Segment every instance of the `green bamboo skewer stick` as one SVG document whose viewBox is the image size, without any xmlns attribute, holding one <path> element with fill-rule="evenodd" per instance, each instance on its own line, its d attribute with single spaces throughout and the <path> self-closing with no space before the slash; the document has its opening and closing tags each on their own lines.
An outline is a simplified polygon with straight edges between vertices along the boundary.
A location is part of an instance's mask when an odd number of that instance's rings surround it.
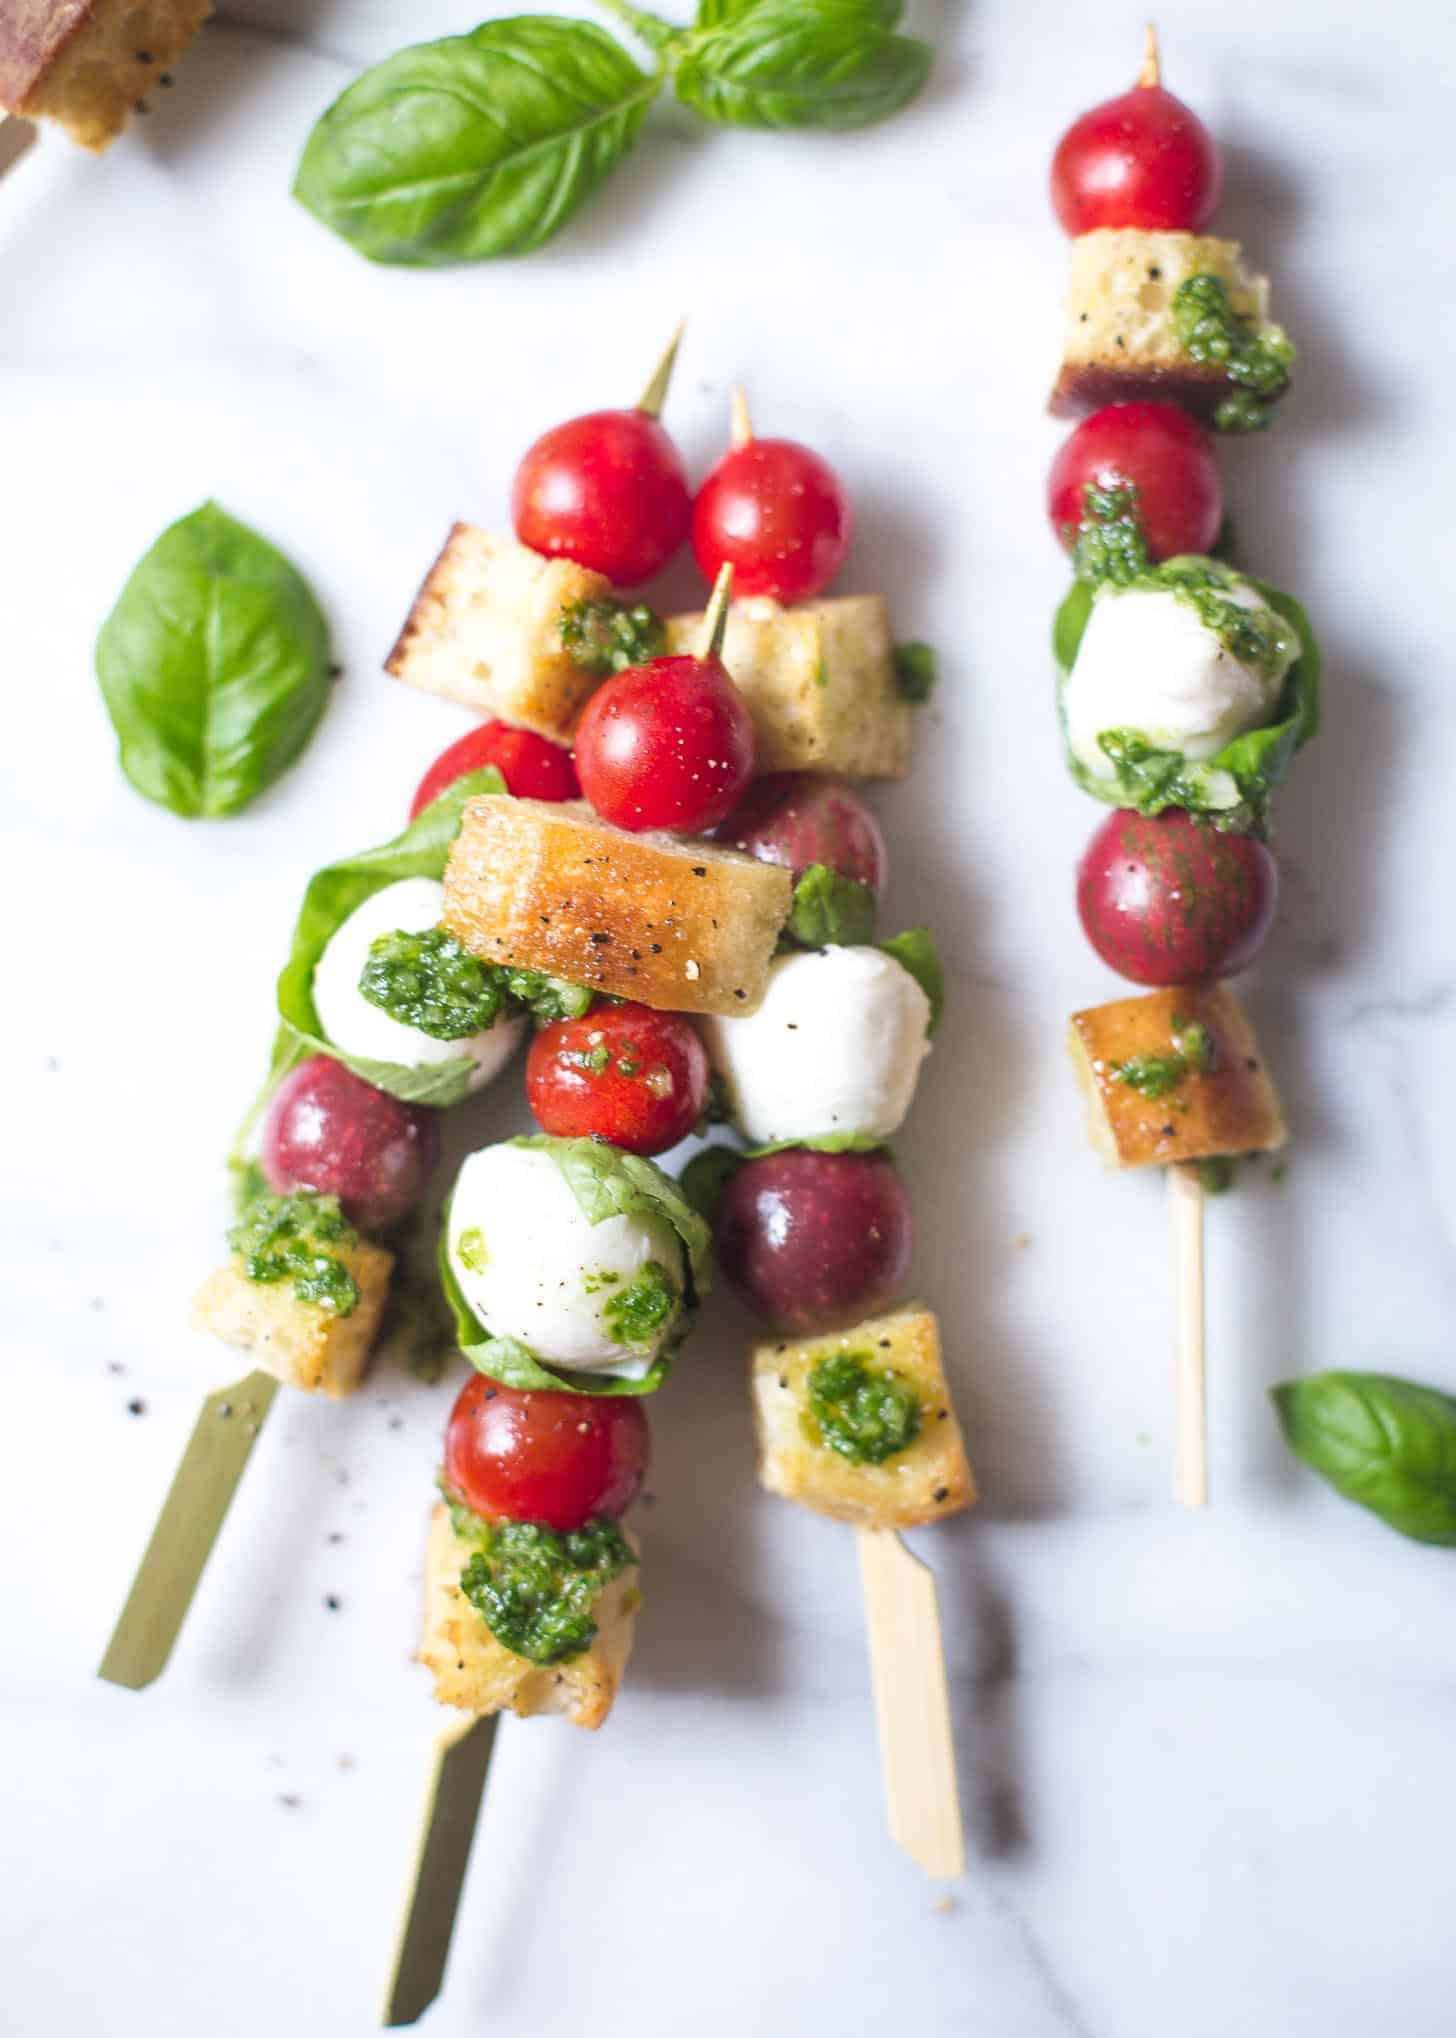
<svg viewBox="0 0 1456 2038">
<path fill-rule="evenodd" d="M 421 1831 L 381 2014 L 384 2027 L 395 2028 L 414 2024 L 440 1992 L 498 1726 L 498 1715 L 489 1713 L 451 1722 L 436 1738 L 425 1798 Z"/>
<path fill-rule="evenodd" d="M 214 1544 L 277 1391 L 278 1380 L 256 1370 L 237 1383 L 217 1390 L 205 1400 L 98 1671 L 104 1680 L 138 1691 L 151 1684 L 165 1668 Z"/>
</svg>

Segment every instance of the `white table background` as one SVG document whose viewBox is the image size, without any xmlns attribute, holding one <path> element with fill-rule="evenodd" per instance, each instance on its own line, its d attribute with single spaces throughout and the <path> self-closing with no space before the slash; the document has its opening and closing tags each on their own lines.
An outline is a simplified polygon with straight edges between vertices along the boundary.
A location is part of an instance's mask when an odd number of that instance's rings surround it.
<svg viewBox="0 0 1456 2038">
<path fill-rule="evenodd" d="M 370 268 L 288 201 L 292 165 L 312 119 L 362 63 L 477 17 L 442 0 L 256 0 L 227 7 L 127 139 L 99 164 L 51 139 L 0 188 L 6 1081 L 3 1317 L 12 1403 L 0 1435 L 5 1943 L 0 2022 L 12 2036 L 366 2032 L 387 1959 L 435 1713 L 412 1655 L 425 1507 L 450 1394 L 387 1372 L 347 1405 L 282 1396 L 165 1680 L 137 1698 L 92 1674 L 203 1389 L 233 1375 L 186 1317 L 225 1220 L 220 1158 L 267 1049 L 272 978 L 306 874 L 397 826 L 418 774 L 465 718 L 385 681 L 379 661 L 450 518 L 498 524 L 525 440 L 574 411 L 632 398 L 675 317 L 691 318 L 668 418 L 698 472 L 721 445 L 730 384 L 745 380 L 761 424 L 821 447 L 851 483 L 861 524 L 843 586 L 889 590 L 901 632 L 938 643 L 945 668 L 911 783 L 880 795 L 896 861 L 889 924 L 934 921 L 955 997 L 901 1151 L 919 1218 L 915 1284 L 941 1311 L 984 1506 L 919 1543 L 942 1578 L 972 1864 L 947 1905 L 889 1845 L 882 1823 L 851 1537 L 755 1492 L 735 1312 L 724 1303 L 656 1406 L 643 1614 L 630 1680 L 607 1732 L 506 1725 L 436 2034 L 988 2033 L 988 2038 L 1340 2038 L 1378 2024 L 1420 2038 L 1452 2032 L 1453 1565 L 1339 1504 L 1283 1454 L 1264 1390 L 1295 1370 L 1369 1365 L 1456 1385 L 1450 578 L 1453 25 L 1436 4 L 1166 7 L 1166 71 L 1225 141 L 1231 175 L 1221 230 L 1246 238 L 1302 348 L 1297 388 L 1272 436 L 1228 449 L 1226 481 L 1250 562 L 1303 595 L 1325 640 L 1328 723 L 1278 807 L 1286 912 L 1248 991 L 1297 1133 L 1288 1181 L 1250 1183 L 1210 1212 L 1213 1510 L 1188 1519 L 1167 1501 L 1169 1307 L 1161 1181 L 1105 1179 L 1086 1145 L 1060 1038 L 1069 1009 L 1119 992 L 1078 933 L 1070 872 L 1097 815 L 1061 769 L 1044 642 L 1064 575 L 1041 509 L 1064 246 L 1043 196 L 1049 150 L 1069 117 L 1132 78 L 1141 22 L 1132 8 L 911 5 L 941 56 L 924 101 L 888 126 L 847 139 L 703 131 L 658 112 L 634 161 L 558 244 L 524 262 L 431 274 Z M 157 531 L 210 494 L 286 548 L 325 601 L 346 676 L 306 760 L 243 819 L 181 823 L 123 783 L 89 666 L 96 623 Z M 479 1115 L 482 1138 L 524 1123 L 514 1076 Z"/>
</svg>

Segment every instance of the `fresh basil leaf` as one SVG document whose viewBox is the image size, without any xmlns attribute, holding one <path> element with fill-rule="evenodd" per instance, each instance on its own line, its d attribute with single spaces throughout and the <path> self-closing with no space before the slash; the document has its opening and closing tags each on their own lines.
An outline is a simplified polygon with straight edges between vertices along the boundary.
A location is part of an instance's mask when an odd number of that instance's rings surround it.
<svg viewBox="0 0 1456 2038">
<path fill-rule="evenodd" d="M 939 1025 L 945 1006 L 945 979 L 943 966 L 933 939 L 928 929 L 922 927 L 908 930 L 879 945 L 883 952 L 891 956 L 917 980 L 931 1005 L 927 1033 L 933 1036 Z"/>
<path fill-rule="evenodd" d="M 765 0 L 736 15 L 711 34 L 690 40 L 673 77 L 678 97 L 713 122 L 754 127 L 852 129 L 885 119 L 910 101 L 925 84 L 934 57 L 928 44 L 890 33 L 876 11 L 852 0 Z"/>
<path fill-rule="evenodd" d="M 931 646 L 921 641 L 913 640 L 894 645 L 893 660 L 897 689 L 902 698 L 921 706 L 931 698 L 937 683 L 937 654 Z"/>
<path fill-rule="evenodd" d="M 691 1206 L 710 1228 L 715 1224 L 719 1207 L 728 1182 L 742 1164 L 745 1156 L 735 1148 L 719 1144 L 705 1147 L 688 1162 L 679 1178 L 679 1187 Z"/>
<path fill-rule="evenodd" d="M 747 1149 L 741 1158 L 745 1160 L 760 1159 L 777 1153 L 794 1149 L 805 1149 L 829 1154 L 870 1152 L 884 1149 L 886 1144 L 883 1138 L 872 1134 L 851 1132 L 822 1135 L 810 1138 L 801 1137 L 769 1142 Z"/>
<path fill-rule="evenodd" d="M 277 999 L 281 1022 L 302 1054 L 323 1053 L 343 1062 L 367 1082 L 405 1101 L 445 1108 L 465 1097 L 474 1065 L 466 1055 L 419 1067 L 344 1055 L 322 1035 L 312 993 L 313 973 L 332 935 L 364 900 L 390 883 L 413 877 L 441 878 L 468 799 L 480 794 L 502 794 L 506 789 L 501 773 L 492 765 L 464 775 L 432 802 L 399 837 L 318 871 L 308 884 L 293 935 L 289 958 L 278 980 Z"/>
<path fill-rule="evenodd" d="M 94 662 L 105 705 L 118 737 L 122 771 L 140 794 L 184 817 L 221 817 L 239 813 L 295 761 L 313 734 L 331 693 L 328 627 L 314 595 L 289 561 L 265 539 L 209 501 L 165 530 L 137 565 L 98 635 Z"/>
<path fill-rule="evenodd" d="M 699 0 L 696 18 L 697 29 L 721 28 L 762 7 L 775 4 L 775 0 Z M 842 0 L 842 4 L 856 7 L 869 20 L 887 31 L 897 26 L 903 14 L 903 0 Z"/>
<path fill-rule="evenodd" d="M 820 863 L 807 868 L 795 884 L 786 931 L 799 944 L 810 948 L 867 943 L 873 939 L 877 910 L 876 894 L 869 886 L 844 876 Z"/>
<path fill-rule="evenodd" d="M 1456 1399 L 1440 1391 L 1389 1375 L 1332 1370 L 1275 1386 L 1271 1393 L 1286 1441 L 1293 1452 L 1346 1498 L 1364 1507 L 1402 1535 L 1426 1543 L 1456 1547 Z"/>
<path fill-rule="evenodd" d="M 308 139 L 297 173 L 293 194 L 307 209 L 370 260 L 407 265 L 441 266 L 527 253 L 547 241 L 571 219 L 633 145 L 662 78 L 645 74 L 605 31 L 589 22 L 546 16 L 490 20 L 472 33 L 404 49 L 363 74 L 325 112 Z"/>
<path fill-rule="evenodd" d="M 689 1309 L 705 1298 L 711 1285 L 711 1249 L 706 1225 L 687 1200 L 678 1184 L 650 1160 L 593 1138 L 564 1139 L 536 1133 L 515 1138 L 513 1145 L 548 1152 L 566 1179 L 581 1210 L 593 1226 L 616 1215 L 637 1215 L 666 1221 L 677 1234 L 683 1249 L 687 1277 L 686 1298 Z"/>
</svg>

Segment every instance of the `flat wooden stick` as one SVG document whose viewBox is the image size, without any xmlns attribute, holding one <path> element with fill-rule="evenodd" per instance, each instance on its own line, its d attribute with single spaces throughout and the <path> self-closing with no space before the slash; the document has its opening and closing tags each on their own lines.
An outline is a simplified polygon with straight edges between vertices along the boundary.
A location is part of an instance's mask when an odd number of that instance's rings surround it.
<svg viewBox="0 0 1456 2038">
<path fill-rule="evenodd" d="M 393 2028 L 414 2023 L 437 1997 L 441 1987 L 498 1726 L 497 1714 L 453 1720 L 436 1738 L 423 1809 L 421 1830 L 381 2015 L 382 2025 Z"/>
<path fill-rule="evenodd" d="M 666 348 L 635 407 L 650 417 L 658 418 L 666 398 L 686 323 L 685 319 L 680 321 L 672 335 Z"/>
<path fill-rule="evenodd" d="M 165 1667 L 212 1549 L 276 1393 L 278 1380 L 257 1370 L 233 1386 L 223 1388 L 206 1398 L 99 1668 L 100 1678 L 137 1691 L 152 1683 Z"/>
<path fill-rule="evenodd" d="M 720 656 L 726 630 L 734 573 L 732 563 L 725 563 L 719 570 L 702 623 L 696 655 L 699 660 L 706 660 Z"/>
<path fill-rule="evenodd" d="M 37 130 L 33 123 L 21 117 L 7 114 L 0 109 L 0 176 L 4 175 L 29 149 L 37 139 Z"/>
<path fill-rule="evenodd" d="M 1204 1192 L 1197 1166 L 1180 1164 L 1168 1168 L 1172 1224 L 1177 1330 L 1175 1389 L 1176 1429 L 1174 1496 L 1184 1507 L 1199 1508 L 1208 1502 L 1206 1407 L 1204 1239 Z"/>
<path fill-rule="evenodd" d="M 935 1574 L 909 1551 L 893 1530 L 857 1530 L 873 1691 L 889 1827 L 893 1838 L 930 1877 L 955 1878 L 965 1871 L 964 1841 Z"/>
</svg>

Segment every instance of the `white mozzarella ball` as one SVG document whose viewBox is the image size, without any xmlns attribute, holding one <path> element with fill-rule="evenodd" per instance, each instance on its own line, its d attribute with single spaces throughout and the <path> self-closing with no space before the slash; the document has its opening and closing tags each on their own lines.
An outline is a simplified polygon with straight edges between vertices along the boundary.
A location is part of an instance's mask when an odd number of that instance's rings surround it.
<svg viewBox="0 0 1456 2038">
<path fill-rule="evenodd" d="M 614 1373 L 634 1379 L 645 1374 L 674 1327 L 680 1308 L 646 1344 L 626 1344 L 613 1334 L 612 1303 L 651 1262 L 664 1271 L 680 1298 L 682 1291 L 682 1248 L 668 1220 L 644 1215 L 614 1215 L 592 1225 L 549 1151 L 500 1144 L 477 1151 L 463 1163 L 452 1198 L 449 1221 L 449 1260 L 457 1284 L 479 1321 L 493 1335 L 518 1339 L 551 1368 Z"/>
<path fill-rule="evenodd" d="M 1209 759 L 1237 736 L 1272 719 L 1286 672 L 1298 651 L 1286 624 L 1274 617 L 1284 650 L 1265 671 L 1234 658 L 1189 600 L 1169 589 L 1103 587 L 1095 599 L 1062 700 L 1071 754 L 1094 776 L 1112 779 L 1116 769 L 1098 742 L 1102 732 L 1134 730 L 1156 748 L 1179 753 L 1192 762 Z M 1243 608 L 1272 615 L 1255 588 L 1236 580 L 1226 590 L 1227 598 Z"/>
<path fill-rule="evenodd" d="M 477 1064 L 469 1079 L 472 1091 L 485 1085 L 511 1057 L 525 1030 L 525 1018 L 507 1019 L 503 1014 L 489 1030 L 460 1040 L 440 1040 L 415 1027 L 400 1022 L 363 997 L 358 984 L 374 939 L 390 931 L 422 932 L 440 923 L 444 885 L 429 878 L 410 878 L 387 885 L 362 902 L 334 933 L 315 967 L 311 988 L 323 1036 L 345 1055 L 418 1067 L 466 1057 Z"/>
<path fill-rule="evenodd" d="M 727 1085 L 733 1117 L 754 1144 L 852 1134 L 885 1139 L 900 1126 L 909 1108 L 928 1043 L 929 1002 L 919 983 L 893 958 L 869 946 L 838 946 L 780 957 L 771 967 L 764 1002 L 750 1015 L 706 1019 L 703 1029 L 711 1060 Z"/>
</svg>

